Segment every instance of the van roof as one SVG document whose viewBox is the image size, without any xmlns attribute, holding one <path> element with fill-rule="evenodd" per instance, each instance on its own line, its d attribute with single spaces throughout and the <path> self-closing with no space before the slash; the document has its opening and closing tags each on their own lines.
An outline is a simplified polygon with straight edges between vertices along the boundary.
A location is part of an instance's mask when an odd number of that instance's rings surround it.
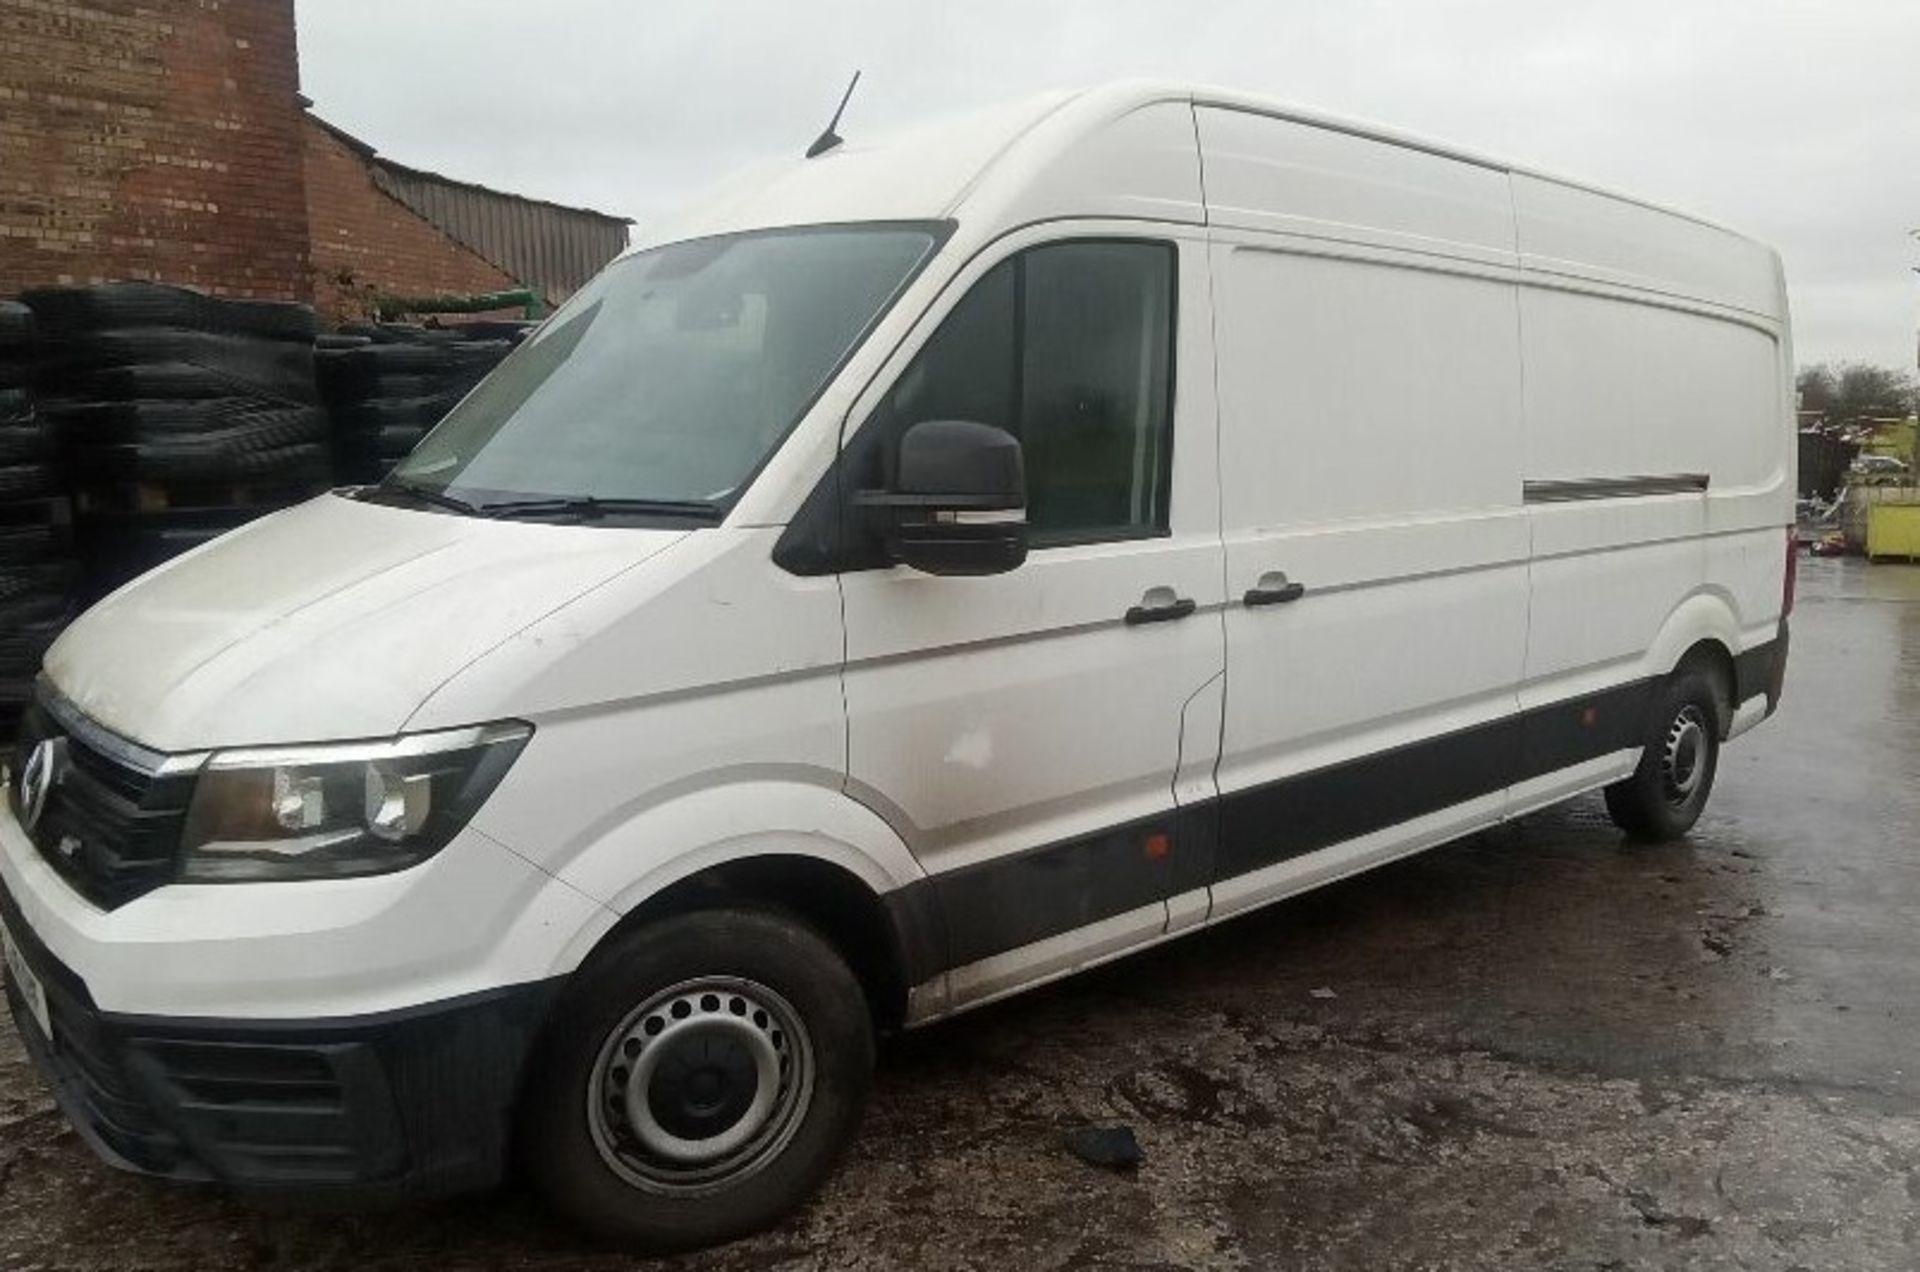
<svg viewBox="0 0 1920 1272">
<path fill-rule="evenodd" d="M 634 247 L 753 228 L 875 220 L 936 220 L 952 216 L 994 165 L 1018 146 L 1060 156 L 1133 110 L 1164 102 L 1182 102 L 1259 114 L 1374 140 L 1505 172 L 1518 173 L 1675 217 L 1740 238 L 1747 236 L 1704 218 L 1628 194 L 1505 161 L 1409 132 L 1233 90 L 1150 81 L 1124 81 L 1078 90 L 1045 93 L 962 114 L 928 120 L 868 137 L 858 135 L 813 160 L 795 155 L 754 165 L 713 189 L 686 214 L 663 222 L 640 236 Z"/>
</svg>

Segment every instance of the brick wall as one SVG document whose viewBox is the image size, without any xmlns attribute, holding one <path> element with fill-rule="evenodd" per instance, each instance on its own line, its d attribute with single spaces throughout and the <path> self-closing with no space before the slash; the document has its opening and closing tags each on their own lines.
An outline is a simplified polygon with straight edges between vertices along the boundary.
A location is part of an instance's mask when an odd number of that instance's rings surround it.
<svg viewBox="0 0 1920 1272">
<path fill-rule="evenodd" d="M 311 283 L 293 0 L 0 0 L 0 296 L 45 283 L 155 277 L 229 294 L 309 299 Z"/>
<path fill-rule="evenodd" d="M 372 316 L 374 297 L 490 292 L 519 286 L 509 275 L 445 235 L 440 230 L 375 185 L 363 155 L 336 134 L 309 118 L 306 122 L 306 188 L 310 219 L 314 302 L 322 317 L 335 322 Z"/>
</svg>

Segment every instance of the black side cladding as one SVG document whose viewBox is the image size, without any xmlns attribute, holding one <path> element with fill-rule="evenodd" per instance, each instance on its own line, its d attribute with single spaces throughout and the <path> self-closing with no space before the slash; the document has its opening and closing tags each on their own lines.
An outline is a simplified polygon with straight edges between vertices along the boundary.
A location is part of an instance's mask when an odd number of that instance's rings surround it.
<svg viewBox="0 0 1920 1272">
<path fill-rule="evenodd" d="M 1782 694 L 1786 663 L 1790 647 L 1790 633 L 1788 619 L 1781 617 L 1775 640 L 1740 653 L 1734 660 L 1736 707 L 1759 695 L 1765 695 L 1768 715 L 1777 710 Z"/>
<path fill-rule="evenodd" d="M 1096 923 L 1206 884 L 1226 881 L 1503 790 L 1510 786 L 1643 744 L 1650 701 L 1661 680 L 1648 678 L 1236 792 L 1127 825 L 1043 846 L 924 879 L 885 898 L 900 949 L 915 956 L 907 969 L 910 985 L 951 969 Z M 1776 693 L 1786 650 L 1784 624 L 1779 638 L 1736 658 L 1743 694 Z"/>
</svg>

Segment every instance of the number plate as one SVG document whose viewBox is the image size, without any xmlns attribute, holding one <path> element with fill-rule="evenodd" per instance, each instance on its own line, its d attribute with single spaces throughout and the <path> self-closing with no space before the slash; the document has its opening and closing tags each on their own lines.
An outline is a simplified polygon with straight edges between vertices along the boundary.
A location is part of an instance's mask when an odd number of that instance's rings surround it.
<svg viewBox="0 0 1920 1272">
<path fill-rule="evenodd" d="M 52 1035 L 51 1019 L 45 990 L 41 981 L 28 966 L 19 948 L 4 922 L 0 922 L 0 951 L 15 988 L 44 1035 L 50 1039 Z"/>
</svg>

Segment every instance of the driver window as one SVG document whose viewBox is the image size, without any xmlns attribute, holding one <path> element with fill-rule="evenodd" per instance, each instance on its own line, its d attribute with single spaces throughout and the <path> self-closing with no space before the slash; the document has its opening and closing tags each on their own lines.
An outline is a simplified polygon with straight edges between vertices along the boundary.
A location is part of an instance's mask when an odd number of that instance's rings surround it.
<svg viewBox="0 0 1920 1272">
<path fill-rule="evenodd" d="M 1148 536 L 1166 532 L 1171 439 L 1174 248 L 1164 243 L 1084 239 L 1037 247 L 1006 260 L 977 282 L 898 381 L 864 432 L 890 464 L 893 441 L 910 425 L 931 419 L 965 419 L 1000 427 L 1020 438 L 1025 452 L 1030 530 L 1034 547 Z"/>
</svg>

